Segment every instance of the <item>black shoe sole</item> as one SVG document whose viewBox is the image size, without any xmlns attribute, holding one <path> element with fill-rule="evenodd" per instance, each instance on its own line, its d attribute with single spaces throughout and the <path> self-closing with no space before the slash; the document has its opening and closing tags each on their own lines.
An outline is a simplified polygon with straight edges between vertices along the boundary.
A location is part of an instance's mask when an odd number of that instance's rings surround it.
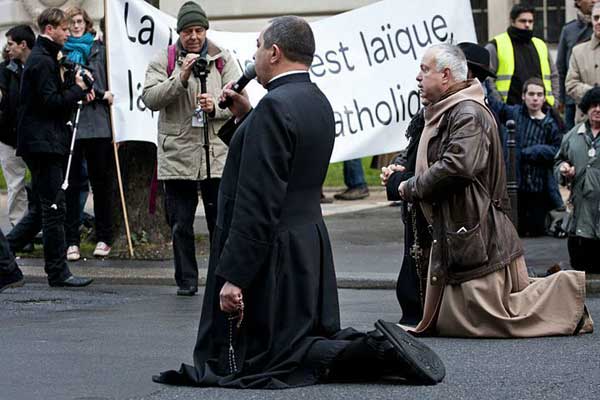
<svg viewBox="0 0 600 400">
<path fill-rule="evenodd" d="M 16 288 L 24 286 L 24 280 L 22 277 L 20 280 L 6 285 L 0 288 L 0 293 L 1 293 L 7 289 L 12 288 Z"/>
<path fill-rule="evenodd" d="M 416 384 L 433 385 L 442 381 L 445 376 L 445 367 L 442 361 L 433 350 L 405 331 L 394 323 L 378 320 L 375 324 L 375 328 L 381 332 L 386 337 L 396 350 L 398 355 L 411 370 L 413 376 Z"/>
<path fill-rule="evenodd" d="M 182 291 L 178 290 L 177 292 L 177 296 L 180 296 L 189 297 L 193 296 L 198 292 L 194 291 L 195 292 L 189 291 Z"/>
</svg>

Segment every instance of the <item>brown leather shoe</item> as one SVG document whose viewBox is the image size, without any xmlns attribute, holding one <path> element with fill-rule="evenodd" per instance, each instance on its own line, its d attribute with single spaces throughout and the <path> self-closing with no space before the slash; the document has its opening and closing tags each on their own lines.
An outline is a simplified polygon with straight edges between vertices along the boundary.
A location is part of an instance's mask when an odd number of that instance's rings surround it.
<svg viewBox="0 0 600 400">
<path fill-rule="evenodd" d="M 348 189 L 340 193 L 335 194 L 333 198 L 340 200 L 352 201 L 353 200 L 359 200 L 365 198 L 369 196 L 369 191 L 367 187 L 359 187 Z"/>
</svg>

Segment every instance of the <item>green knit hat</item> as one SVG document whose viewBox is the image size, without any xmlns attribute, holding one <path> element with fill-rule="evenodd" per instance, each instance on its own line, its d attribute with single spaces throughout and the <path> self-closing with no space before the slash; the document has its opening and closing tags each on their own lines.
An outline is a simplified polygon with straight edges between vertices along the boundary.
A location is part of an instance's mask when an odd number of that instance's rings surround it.
<svg viewBox="0 0 600 400">
<path fill-rule="evenodd" d="M 196 3 L 192 1 L 188 1 L 183 4 L 179 10 L 177 17 L 177 26 L 176 30 L 178 34 L 183 30 L 189 27 L 194 26 L 201 26 L 208 30 L 209 26 L 209 22 L 206 14 L 202 7 Z"/>
</svg>

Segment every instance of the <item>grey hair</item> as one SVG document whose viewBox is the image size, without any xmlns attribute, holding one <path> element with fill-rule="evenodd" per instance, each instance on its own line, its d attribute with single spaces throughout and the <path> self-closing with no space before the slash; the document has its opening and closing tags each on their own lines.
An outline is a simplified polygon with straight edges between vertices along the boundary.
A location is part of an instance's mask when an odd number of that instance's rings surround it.
<svg viewBox="0 0 600 400">
<path fill-rule="evenodd" d="M 600 9 L 600 3 L 598 2 L 596 2 L 593 6 L 591 12 L 593 13 L 595 10 Z"/>
<path fill-rule="evenodd" d="M 468 77 L 468 65 L 463 51 L 457 46 L 450 44 L 443 43 L 431 46 L 430 49 L 435 51 L 436 67 L 437 71 L 439 72 L 446 68 L 450 70 L 455 80 L 460 82 L 462 81 L 466 81 Z"/>
</svg>

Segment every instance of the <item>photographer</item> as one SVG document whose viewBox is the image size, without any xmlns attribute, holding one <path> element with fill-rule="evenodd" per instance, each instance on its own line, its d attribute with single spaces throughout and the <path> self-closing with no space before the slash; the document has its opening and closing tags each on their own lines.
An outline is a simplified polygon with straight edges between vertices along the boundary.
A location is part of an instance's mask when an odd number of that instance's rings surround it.
<svg viewBox="0 0 600 400">
<path fill-rule="evenodd" d="M 178 13 L 177 22 L 178 41 L 175 48 L 166 49 L 147 68 L 142 98 L 147 107 L 154 111 L 160 111 L 157 142 L 158 178 L 164 182 L 168 222 L 171 226 L 175 265 L 175 279 L 179 288 L 178 295 L 194 295 L 197 290 L 198 268 L 196 263 L 193 225 L 198 199 L 197 187 L 199 180 L 209 231 L 212 235 L 216 219 L 216 202 L 219 184 L 228 149 L 215 135 L 232 113 L 218 108 L 215 101 L 227 83 L 238 78 L 241 74 L 230 54 L 206 38 L 209 22 L 205 13 L 199 5 L 191 1 L 183 4 Z M 211 179 L 207 179 L 203 125 L 208 123 Z M 207 68 L 207 93 L 201 93 L 201 84 L 198 74 L 203 67 Z M 204 112 L 204 118 L 198 118 L 198 108 Z"/>
<path fill-rule="evenodd" d="M 94 77 L 93 92 L 89 102 L 85 103 L 81 112 L 69 178 L 69 187 L 66 194 L 67 208 L 66 222 L 67 260 L 76 262 L 80 257 L 80 238 L 81 212 L 84 201 L 80 202 L 82 187 L 87 188 L 86 174 L 92 186 L 95 222 L 95 234 L 97 242 L 93 255 L 97 257 L 106 257 L 110 254 L 112 239 L 112 207 L 111 200 L 114 178 L 114 160 L 112 142 L 112 133 L 110 123 L 109 107 L 114 97 L 107 89 L 105 46 L 101 40 L 94 40 L 93 21 L 84 9 L 76 7 L 67 10 L 71 34 L 65 44 L 63 51 L 70 62 L 90 69 Z"/>
<path fill-rule="evenodd" d="M 31 172 L 33 201 L 38 205 L 31 210 L 10 233 L 14 240 L 26 238 L 37 233 L 41 222 L 43 233 L 45 268 L 50 286 L 85 286 L 91 283 L 91 279 L 76 277 L 72 275 L 66 263 L 64 222 L 65 218 L 65 203 L 61 188 L 64 177 L 65 158 L 69 150 L 70 129 L 67 124 L 71 117 L 78 101 L 83 100 L 90 88 L 85 83 L 82 74 L 77 73 L 74 78 L 76 84 L 68 85 L 63 82 L 58 56 L 69 34 L 67 17 L 59 8 L 48 8 L 41 13 L 37 21 L 41 33 L 34 46 L 23 71 L 17 131 L 17 155 L 22 156 Z"/>
</svg>

